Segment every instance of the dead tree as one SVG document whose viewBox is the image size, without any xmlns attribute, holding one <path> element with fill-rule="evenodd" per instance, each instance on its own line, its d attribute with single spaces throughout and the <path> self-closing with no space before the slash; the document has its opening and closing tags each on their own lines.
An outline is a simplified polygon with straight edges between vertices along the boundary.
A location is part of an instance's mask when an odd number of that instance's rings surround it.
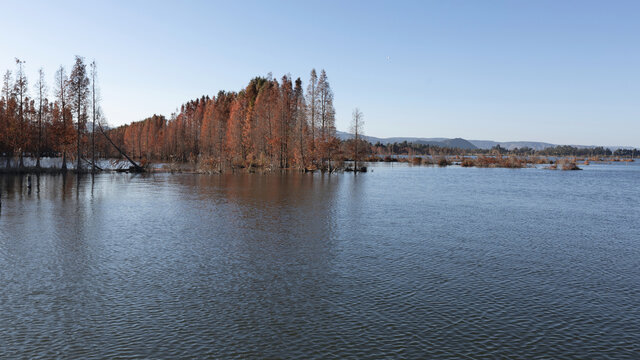
<svg viewBox="0 0 640 360">
<path fill-rule="evenodd" d="M 115 149 L 133 165 L 130 168 L 131 171 L 138 172 L 145 172 L 145 169 L 139 165 L 121 150 L 110 138 L 106 133 L 100 123 L 98 123 L 98 125 L 99 129 L 102 134 Z"/>
</svg>

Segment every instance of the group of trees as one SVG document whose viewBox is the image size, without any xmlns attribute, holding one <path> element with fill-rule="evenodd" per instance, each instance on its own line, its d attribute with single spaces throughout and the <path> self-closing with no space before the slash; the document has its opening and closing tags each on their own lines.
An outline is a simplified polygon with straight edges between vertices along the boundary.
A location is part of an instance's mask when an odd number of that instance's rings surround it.
<svg viewBox="0 0 640 360">
<path fill-rule="evenodd" d="M 608 157 L 612 156 L 617 157 L 630 157 L 634 158 L 640 156 L 640 150 L 636 149 L 618 149 L 614 151 L 604 147 L 580 148 L 573 146 L 563 145 L 537 150 L 527 147 L 508 149 L 497 145 L 490 149 L 466 149 L 443 147 L 437 145 L 417 143 L 404 141 L 385 144 L 378 142 L 370 146 L 373 153 L 379 155 L 483 155 L 492 154 L 529 156 L 577 156 L 586 157 L 597 156 Z"/>
<path fill-rule="evenodd" d="M 566 145 L 558 145 L 560 146 L 550 147 L 546 148 L 537 152 L 538 154 L 548 156 L 611 156 L 614 154 L 610 149 L 599 146 L 600 147 L 586 148 L 580 148 L 572 146 Z"/>
<path fill-rule="evenodd" d="M 336 136 L 333 95 L 326 72 L 312 70 L 305 93 L 301 78 L 294 80 L 287 74 L 279 81 L 270 77 L 256 77 L 240 92 L 221 91 L 214 97 L 205 96 L 186 103 L 168 119 L 155 115 L 147 119 L 104 131 L 105 137 L 96 137 L 96 123 L 102 131 L 96 84 L 96 65 L 92 61 L 89 71 L 82 57 L 77 56 L 69 76 L 62 65 L 56 72 L 51 98 L 42 68 L 33 89 L 29 92 L 28 81 L 24 70 L 25 62 L 17 59 L 15 73 L 9 70 L 4 74 L 0 102 L 0 154 L 6 158 L 6 168 L 10 168 L 14 158 L 19 168 L 23 168 L 25 156 L 35 158 L 38 169 L 43 156 L 62 156 L 62 168 L 66 169 L 69 160 L 75 162 L 77 169 L 83 169 L 83 161 L 94 166 L 96 156 L 104 157 L 119 156 L 120 149 L 134 158 L 152 160 L 197 161 L 221 170 L 225 167 L 329 168 L 340 152 L 342 144 Z"/>
<path fill-rule="evenodd" d="M 152 160 L 175 161 L 194 161 L 220 171 L 224 168 L 248 168 L 253 167 L 309 169 L 316 168 L 329 169 L 341 153 L 341 142 L 336 136 L 333 95 L 326 72 L 322 70 L 318 76 L 314 68 L 311 72 L 306 94 L 300 77 L 294 80 L 287 74 L 279 80 L 270 77 L 256 77 L 243 89 L 238 92 L 221 91 L 214 97 L 204 96 L 186 103 L 168 119 L 158 115 L 110 130 L 106 133 L 132 157 Z"/>
<path fill-rule="evenodd" d="M 96 157 L 116 157 L 126 153 L 130 158 L 154 161 L 191 161 L 217 171 L 227 168 L 268 168 L 331 169 L 338 162 L 345 160 L 357 160 L 373 155 L 455 155 L 493 153 L 524 155 L 630 156 L 637 157 L 637 150 L 618 150 L 614 153 L 602 147 L 585 149 L 568 146 L 560 146 L 539 151 L 528 148 L 508 150 L 499 147 L 489 150 L 463 150 L 416 143 L 371 144 L 362 139 L 363 115 L 357 107 L 353 112 L 352 127 L 353 139 L 340 141 L 336 136 L 333 94 L 326 72 L 312 70 L 305 92 L 301 78 L 294 80 L 288 74 L 278 80 L 270 76 L 253 78 L 246 87 L 237 92 L 220 91 L 215 97 L 204 96 L 186 103 L 168 119 L 159 115 L 115 128 L 103 130 L 96 79 L 96 62 L 87 65 L 82 57 L 77 56 L 68 76 L 63 65 L 56 71 L 51 94 L 42 68 L 31 91 L 24 70 L 25 62 L 16 58 L 15 74 L 7 70 L 2 79 L 2 92 L 0 96 L 0 154 L 6 158 L 5 168 L 10 168 L 14 158 L 19 168 L 23 168 L 26 155 L 35 158 L 38 169 L 42 156 L 58 156 L 63 158 L 62 168 L 66 169 L 68 160 L 75 162 L 77 169 L 82 169 L 84 162 L 95 171 Z"/>
<path fill-rule="evenodd" d="M 29 91 L 28 80 L 25 74 L 25 62 L 17 58 L 15 74 L 8 69 L 3 76 L 0 98 L 0 153 L 6 157 L 6 168 L 10 168 L 12 164 L 11 159 L 18 158 L 18 167 L 23 168 L 25 155 L 36 158 L 36 168 L 40 167 L 40 159 L 44 156 L 63 156 L 62 168 L 66 170 L 68 158 L 76 162 L 76 169 L 82 169 L 82 159 L 91 164 L 95 163 L 95 149 L 96 139 L 94 135 L 95 125 L 99 117 L 98 97 L 96 93 L 96 63 L 91 62 L 89 72 L 83 58 L 77 55 L 69 76 L 62 65 L 56 72 L 51 98 L 43 69 L 38 70 L 38 77 L 31 92 Z M 87 124 L 91 119 L 92 131 L 87 132 Z M 92 155 L 93 160 L 87 160 L 88 154 Z"/>
<path fill-rule="evenodd" d="M 371 146 L 372 148 L 372 152 L 379 155 L 463 155 L 477 150 L 468 150 L 457 148 L 444 147 L 431 144 L 409 142 L 405 140 L 404 142 L 385 143 L 377 142 Z"/>
</svg>

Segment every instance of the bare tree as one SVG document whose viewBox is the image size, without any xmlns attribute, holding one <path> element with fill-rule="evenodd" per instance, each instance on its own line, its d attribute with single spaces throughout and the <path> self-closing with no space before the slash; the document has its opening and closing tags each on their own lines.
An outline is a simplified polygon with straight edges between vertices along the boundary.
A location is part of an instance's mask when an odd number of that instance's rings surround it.
<svg viewBox="0 0 640 360">
<path fill-rule="evenodd" d="M 14 88 L 14 91 L 17 97 L 18 103 L 18 111 L 19 129 L 18 138 L 20 142 L 19 156 L 20 160 L 19 164 L 20 168 L 24 167 L 24 152 L 26 145 L 25 141 L 27 137 L 25 135 L 26 127 L 24 115 L 24 105 L 28 90 L 27 85 L 27 80 L 23 66 L 25 61 L 16 58 L 17 69 Z"/>
<path fill-rule="evenodd" d="M 82 57 L 76 55 L 76 60 L 69 79 L 69 88 L 72 100 L 73 109 L 76 114 L 77 134 L 77 165 L 76 169 L 79 173 L 82 169 L 81 158 L 81 139 L 87 119 L 86 113 L 87 103 L 89 92 L 89 79 L 87 76 L 86 66 Z"/>
<path fill-rule="evenodd" d="M 0 139 L 4 138 L 7 143 L 10 143 L 10 129 L 13 116 L 11 107 L 10 105 L 11 99 L 14 95 L 11 83 L 12 76 L 11 71 L 7 70 L 4 75 L 3 78 L 2 92 L 4 103 L 3 115 L 4 119 L 4 129 L 5 133 L 1 134 Z M 11 166 L 11 159 L 13 155 L 12 152 L 13 150 L 9 145 L 7 149 L 9 153 L 10 152 L 6 158 L 6 167 L 8 170 Z"/>
<path fill-rule="evenodd" d="M 354 135 L 354 173 L 357 173 L 358 170 L 357 163 L 359 156 L 358 146 L 363 132 L 364 122 L 363 113 L 357 108 L 353 109 L 352 117 L 351 130 Z"/>
<path fill-rule="evenodd" d="M 56 72 L 56 77 L 55 81 L 56 87 L 55 92 L 55 96 L 60 108 L 61 113 L 63 122 L 62 125 L 62 136 L 60 136 L 62 152 L 62 169 L 64 172 L 67 168 L 66 152 L 67 140 L 67 130 L 68 126 L 67 121 L 67 114 L 68 86 L 69 85 L 67 76 L 64 68 L 65 67 L 61 66 Z"/>
<path fill-rule="evenodd" d="M 91 69 L 91 85 L 92 107 L 92 132 L 91 136 L 92 160 L 92 173 L 95 173 L 96 168 L 95 145 L 95 129 L 96 122 L 99 116 L 99 104 L 98 106 L 99 97 L 96 86 L 97 74 L 96 61 L 95 63 L 95 59 L 90 65 Z"/>
<path fill-rule="evenodd" d="M 12 94 L 11 83 L 11 79 L 12 75 L 10 70 L 7 70 L 3 76 L 3 81 L 2 94 L 5 100 L 5 102 L 8 102 Z"/>
<path fill-rule="evenodd" d="M 320 75 L 317 88 L 319 107 L 319 114 L 321 126 L 320 146 L 321 158 L 322 167 L 328 159 L 329 171 L 331 173 L 331 153 L 334 141 L 335 133 L 335 112 L 333 104 L 333 93 L 330 87 L 325 70 L 323 68 Z"/>
<path fill-rule="evenodd" d="M 330 87 L 325 70 L 323 68 L 320 75 L 317 86 L 319 101 L 319 112 L 321 123 L 321 136 L 324 142 L 325 140 L 333 135 L 332 131 L 335 130 L 335 111 L 333 105 L 333 93 Z"/>
<path fill-rule="evenodd" d="M 309 120 L 309 125 L 311 128 L 311 141 L 312 151 L 315 151 L 315 129 L 317 126 L 318 104 L 318 96 L 317 92 L 318 82 L 316 71 L 315 68 L 311 70 L 309 84 L 307 88 L 307 105 Z"/>
<path fill-rule="evenodd" d="M 38 72 L 38 79 L 35 85 L 37 94 L 38 110 L 38 133 L 36 153 L 36 168 L 40 169 L 40 162 L 42 143 L 42 129 L 43 107 L 43 103 L 46 98 L 47 86 L 45 80 L 44 71 L 41 67 Z"/>
<path fill-rule="evenodd" d="M 304 92 L 302 86 L 302 82 L 300 78 L 297 78 L 295 83 L 294 94 L 294 116 L 297 128 L 297 132 L 299 151 L 299 157 L 300 164 L 302 168 L 306 167 L 305 160 L 304 142 L 306 111 L 306 106 L 304 96 Z"/>
</svg>

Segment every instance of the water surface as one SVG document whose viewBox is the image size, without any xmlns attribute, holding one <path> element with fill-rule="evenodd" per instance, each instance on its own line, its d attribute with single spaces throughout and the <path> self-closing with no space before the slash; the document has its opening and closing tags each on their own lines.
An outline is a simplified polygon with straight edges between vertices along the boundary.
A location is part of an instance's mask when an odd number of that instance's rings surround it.
<svg viewBox="0 0 640 360">
<path fill-rule="evenodd" d="M 370 173 L 323 176 L 319 174 L 153 175 L 103 174 L 94 178 L 56 175 L 33 177 L 30 189 L 26 177 L 1 176 L 0 249 L 0 358 L 401 358 L 637 358 L 640 351 L 640 167 L 636 164 L 591 165 L 579 173 L 533 169 L 499 169 L 412 167 L 396 164 L 377 164 Z"/>
</svg>

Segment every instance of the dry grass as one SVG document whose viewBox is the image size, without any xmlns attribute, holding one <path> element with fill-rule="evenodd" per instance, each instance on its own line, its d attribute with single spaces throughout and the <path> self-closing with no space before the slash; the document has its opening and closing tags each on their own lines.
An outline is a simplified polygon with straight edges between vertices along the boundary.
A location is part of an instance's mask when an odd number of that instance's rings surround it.
<svg viewBox="0 0 640 360">
<path fill-rule="evenodd" d="M 473 167 L 475 166 L 475 162 L 474 159 L 470 158 L 463 158 L 461 162 L 460 161 L 460 166 L 463 167 Z"/>
<path fill-rule="evenodd" d="M 475 162 L 477 167 L 482 167 L 505 168 L 523 168 L 527 166 L 527 161 L 521 158 L 515 156 L 511 156 L 505 157 L 499 155 L 497 156 L 479 156 Z"/>
<path fill-rule="evenodd" d="M 212 174 L 213 173 L 219 173 L 219 165 L 217 159 L 217 158 L 210 156 L 206 156 L 201 158 L 197 165 L 196 170 L 197 172 L 204 173 Z"/>
<path fill-rule="evenodd" d="M 582 170 L 581 168 L 577 166 L 576 162 L 576 158 L 565 158 L 561 159 L 559 159 L 553 164 L 546 168 L 548 169 L 553 170 L 555 170 L 559 168 L 563 170 Z"/>
<path fill-rule="evenodd" d="M 546 157 L 542 156 L 537 156 L 528 159 L 528 162 L 532 164 L 550 164 L 553 162 Z"/>
</svg>

